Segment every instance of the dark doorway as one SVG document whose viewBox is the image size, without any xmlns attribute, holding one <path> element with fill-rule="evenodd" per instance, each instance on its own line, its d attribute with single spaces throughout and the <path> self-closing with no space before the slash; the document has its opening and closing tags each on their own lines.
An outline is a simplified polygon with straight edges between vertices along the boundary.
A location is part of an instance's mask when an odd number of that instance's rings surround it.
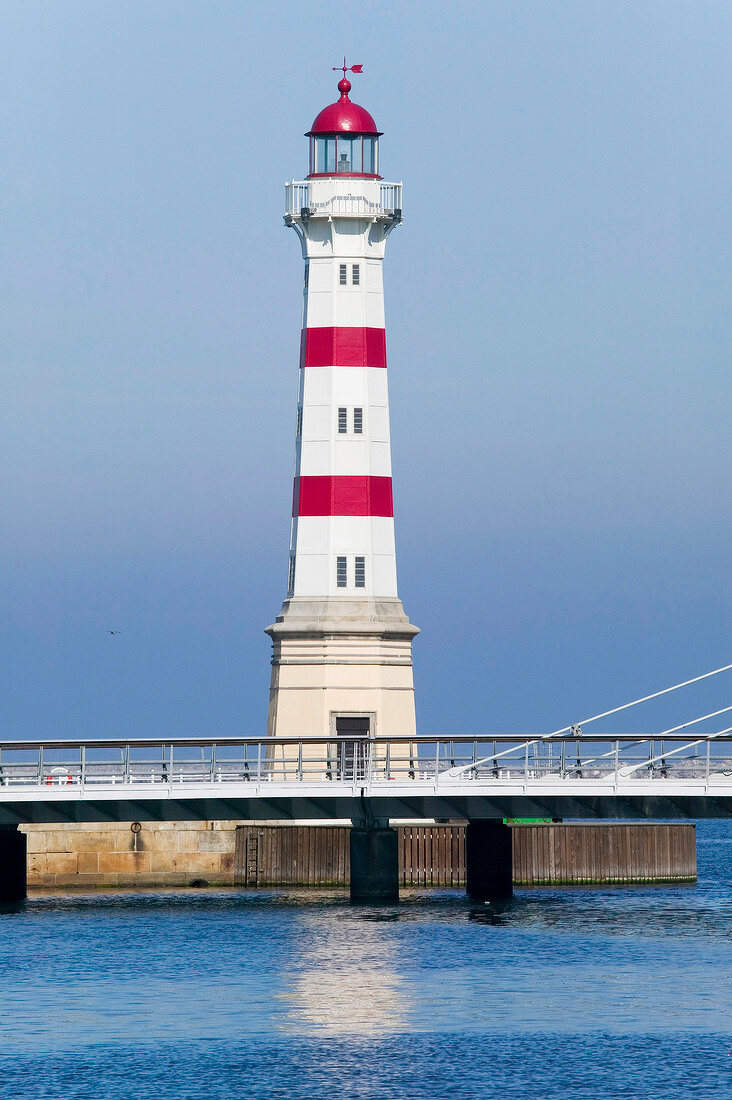
<svg viewBox="0 0 732 1100">
<path fill-rule="evenodd" d="M 336 777 L 345 780 L 356 780 L 365 778 L 367 773 L 369 737 L 371 724 L 369 715 L 356 715 L 352 716 L 336 716 L 336 731 L 337 741 L 334 747 L 336 755 Z"/>
</svg>

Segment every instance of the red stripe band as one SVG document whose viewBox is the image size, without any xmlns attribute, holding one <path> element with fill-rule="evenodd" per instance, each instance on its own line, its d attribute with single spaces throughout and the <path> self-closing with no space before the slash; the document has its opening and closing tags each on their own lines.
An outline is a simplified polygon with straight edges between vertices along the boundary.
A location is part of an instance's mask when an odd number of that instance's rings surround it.
<svg viewBox="0 0 732 1100">
<path fill-rule="evenodd" d="M 301 516 L 372 516 L 393 517 L 392 481 L 390 477 L 350 475 L 346 476 L 303 476 L 295 479 L 293 501 L 293 515 Z"/>
<path fill-rule="evenodd" d="M 386 360 L 385 329 L 358 327 L 316 327 L 302 330 L 300 367 L 338 366 L 360 366 L 386 368 Z"/>
</svg>

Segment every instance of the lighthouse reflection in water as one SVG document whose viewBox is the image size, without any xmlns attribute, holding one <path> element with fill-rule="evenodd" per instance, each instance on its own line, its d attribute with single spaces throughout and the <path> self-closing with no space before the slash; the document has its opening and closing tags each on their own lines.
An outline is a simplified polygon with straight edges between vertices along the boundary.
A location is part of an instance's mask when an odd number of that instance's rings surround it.
<svg viewBox="0 0 732 1100">
<path fill-rule="evenodd" d="M 358 918 L 323 922 L 322 913 L 305 908 L 298 916 L 301 950 L 285 989 L 280 995 L 287 1012 L 280 1026 L 285 1032 L 335 1035 L 384 1035 L 404 1028 L 410 1016 L 406 980 L 399 974 L 397 942 L 390 937 L 388 924 L 397 921 L 397 914 L 391 909 L 359 911 Z"/>
</svg>

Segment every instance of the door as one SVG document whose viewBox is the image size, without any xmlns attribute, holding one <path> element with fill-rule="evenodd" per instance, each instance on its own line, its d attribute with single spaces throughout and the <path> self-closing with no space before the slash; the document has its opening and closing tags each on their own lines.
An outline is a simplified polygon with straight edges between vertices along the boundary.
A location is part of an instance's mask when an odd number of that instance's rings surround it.
<svg viewBox="0 0 732 1100">
<path fill-rule="evenodd" d="M 335 723 L 337 740 L 336 745 L 336 777 L 348 781 L 366 778 L 368 767 L 368 752 L 371 723 L 369 715 L 343 715 L 336 717 Z"/>
</svg>

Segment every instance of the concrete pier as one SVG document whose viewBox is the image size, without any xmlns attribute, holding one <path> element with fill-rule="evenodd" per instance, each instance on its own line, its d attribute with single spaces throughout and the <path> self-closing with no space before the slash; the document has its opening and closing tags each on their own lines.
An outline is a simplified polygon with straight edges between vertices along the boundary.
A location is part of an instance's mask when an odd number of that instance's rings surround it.
<svg viewBox="0 0 732 1100">
<path fill-rule="evenodd" d="M 350 831 L 350 896 L 352 902 L 393 902 L 398 900 L 399 891 L 398 834 L 396 830 L 387 826 L 374 826 L 364 827 L 355 825 Z"/>
<path fill-rule="evenodd" d="M 474 899 L 487 901 L 509 898 L 513 895 L 513 875 L 512 830 L 501 820 L 470 821 L 465 833 L 466 853 L 466 889 L 468 896 Z"/>
<path fill-rule="evenodd" d="M 27 839 L 25 834 L 19 831 L 16 826 L 10 827 L 0 827 L 0 902 L 10 902 L 22 900 L 27 897 Z"/>
<path fill-rule="evenodd" d="M 22 824 L 18 830 L 27 836 L 28 889 L 36 887 L 153 886 L 189 886 L 193 881 L 246 886 L 348 886 L 350 881 L 349 826 L 258 823 L 219 820 L 190 822 L 142 822 L 139 830 L 125 822 Z M 694 823 L 511 823 L 514 887 L 648 884 L 696 881 L 696 843 Z M 398 835 L 399 887 L 462 887 L 466 882 L 465 824 L 440 825 L 415 822 L 394 827 Z M 365 817 L 357 822 L 361 828 L 371 824 Z"/>
</svg>

